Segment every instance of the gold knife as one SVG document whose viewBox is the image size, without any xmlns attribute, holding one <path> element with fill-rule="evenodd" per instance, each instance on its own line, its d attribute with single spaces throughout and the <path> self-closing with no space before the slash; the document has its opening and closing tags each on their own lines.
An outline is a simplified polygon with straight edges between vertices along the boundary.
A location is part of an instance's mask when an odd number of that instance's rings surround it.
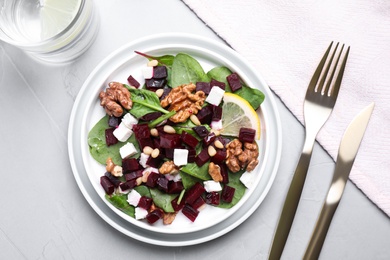
<svg viewBox="0 0 390 260">
<path fill-rule="evenodd" d="M 341 198 L 352 167 L 368 123 L 374 107 L 374 103 L 372 103 L 362 110 L 352 121 L 347 128 L 343 136 L 339 149 L 335 168 L 333 178 L 320 214 L 305 253 L 303 259 L 318 259 L 332 219 Z"/>
</svg>

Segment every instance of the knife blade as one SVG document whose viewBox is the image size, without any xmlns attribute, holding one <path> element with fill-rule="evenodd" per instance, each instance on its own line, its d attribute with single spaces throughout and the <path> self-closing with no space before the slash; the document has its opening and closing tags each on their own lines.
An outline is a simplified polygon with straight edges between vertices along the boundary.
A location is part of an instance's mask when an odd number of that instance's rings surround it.
<svg viewBox="0 0 390 260">
<path fill-rule="evenodd" d="M 374 103 L 371 103 L 358 114 L 352 121 L 347 128 L 342 138 L 339 149 L 335 168 L 332 181 L 314 229 L 303 259 L 318 259 L 330 225 L 331 221 L 341 199 L 347 181 L 358 151 L 366 129 L 374 107 Z"/>
</svg>

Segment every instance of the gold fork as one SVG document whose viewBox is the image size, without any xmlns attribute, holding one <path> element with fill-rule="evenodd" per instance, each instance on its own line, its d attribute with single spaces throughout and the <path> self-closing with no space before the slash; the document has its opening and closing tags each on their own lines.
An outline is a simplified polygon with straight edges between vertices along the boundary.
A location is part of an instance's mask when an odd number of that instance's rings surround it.
<svg viewBox="0 0 390 260">
<path fill-rule="evenodd" d="M 339 49 L 339 43 L 333 48 L 333 41 L 325 53 L 318 66 L 309 84 L 306 94 L 304 104 L 304 117 L 306 130 L 305 133 L 305 140 L 301 156 L 299 160 L 285 200 L 276 231 L 274 235 L 273 241 L 269 256 L 269 259 L 280 259 L 290 231 L 299 202 L 307 173 L 316 137 L 319 131 L 329 117 L 336 102 L 350 48 L 349 46 L 345 52 L 344 43 Z"/>
</svg>

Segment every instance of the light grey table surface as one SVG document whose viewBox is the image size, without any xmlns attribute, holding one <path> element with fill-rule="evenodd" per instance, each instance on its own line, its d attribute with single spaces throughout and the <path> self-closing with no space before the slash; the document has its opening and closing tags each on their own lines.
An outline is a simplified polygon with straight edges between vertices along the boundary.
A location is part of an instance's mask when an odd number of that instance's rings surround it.
<svg viewBox="0 0 390 260">
<path fill-rule="evenodd" d="M 266 198 L 257 210 L 241 225 L 220 238 L 198 245 L 182 247 L 163 247 L 144 243 L 123 235 L 100 218 L 85 200 L 73 176 L 68 157 L 67 136 L 70 113 L 76 97 L 84 81 L 98 63 L 114 50 L 128 42 L 151 34 L 169 32 L 188 32 L 218 40 L 223 41 L 179 0 L 161 1 L 157 0 L 137 1 L 114 0 L 110 1 L 96 0 L 96 4 L 100 17 L 100 30 L 96 40 L 90 49 L 72 65 L 50 66 L 38 63 L 22 52 L 4 43 L 0 44 L 0 156 L 1 160 L 0 217 L 0 259 L 241 259 L 266 259 L 283 202 L 303 144 L 304 128 L 275 96 L 282 124 L 283 139 L 282 160 L 274 183 Z M 343 198 L 335 215 L 322 251 L 321 259 L 390 259 L 390 219 L 358 190 L 352 183 L 348 182 Z M 332 160 L 320 146 L 316 144 L 311 166 L 291 233 L 283 255 L 283 259 L 298 259 L 302 257 L 328 188 L 334 164 Z"/>
</svg>

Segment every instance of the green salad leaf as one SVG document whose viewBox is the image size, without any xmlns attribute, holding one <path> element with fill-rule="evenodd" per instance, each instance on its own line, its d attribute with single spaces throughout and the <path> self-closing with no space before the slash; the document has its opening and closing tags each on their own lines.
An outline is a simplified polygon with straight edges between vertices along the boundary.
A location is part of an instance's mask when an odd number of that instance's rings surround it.
<svg viewBox="0 0 390 260">
<path fill-rule="evenodd" d="M 199 82 L 203 81 L 208 82 L 209 78 L 198 61 L 189 55 L 182 53 L 178 53 L 174 59 L 172 66 L 172 71 L 171 80 L 173 88 L 181 85 L 186 84 Z"/>
<path fill-rule="evenodd" d="M 150 189 L 151 196 L 155 205 L 160 208 L 165 212 L 170 213 L 175 212 L 175 210 L 173 208 L 171 203 L 173 199 L 177 198 L 177 194 L 170 194 L 164 193 L 157 189 Z"/>
<path fill-rule="evenodd" d="M 203 166 L 199 167 L 196 163 L 189 163 L 182 167 L 181 170 L 183 172 L 196 178 L 203 180 L 210 180 L 211 178 L 211 177 L 208 172 L 208 169 L 210 162 L 206 162 Z"/>
<path fill-rule="evenodd" d="M 107 201 L 108 201 L 114 206 L 126 214 L 134 218 L 135 216 L 135 207 L 131 205 L 127 202 L 127 194 L 116 194 L 110 195 L 112 196 L 106 194 L 105 197 Z"/>
<path fill-rule="evenodd" d="M 219 205 L 218 206 L 218 207 L 223 208 L 230 208 L 237 204 L 244 195 L 246 190 L 246 186 L 241 183 L 240 178 L 244 171 L 240 171 L 236 173 L 233 173 L 229 171 L 228 176 L 229 174 L 229 182 L 227 185 L 231 187 L 235 188 L 235 191 L 232 202 L 228 203 L 221 200 Z"/>
</svg>

